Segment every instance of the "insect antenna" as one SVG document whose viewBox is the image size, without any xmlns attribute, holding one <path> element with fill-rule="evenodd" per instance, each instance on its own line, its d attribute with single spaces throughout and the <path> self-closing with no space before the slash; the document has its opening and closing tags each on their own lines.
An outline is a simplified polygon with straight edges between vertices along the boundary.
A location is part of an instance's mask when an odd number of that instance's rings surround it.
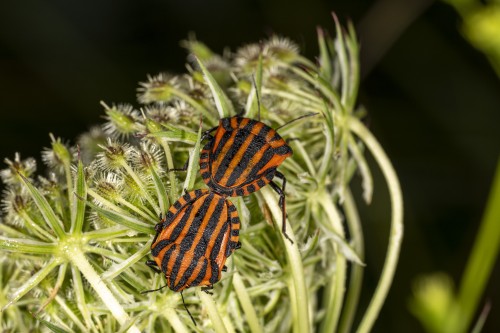
<svg viewBox="0 0 500 333">
<path fill-rule="evenodd" d="M 191 319 L 195 326 L 197 326 L 196 322 L 193 317 L 186 305 L 185 302 L 183 295 L 183 291 L 180 292 L 180 293 L 184 307 L 185 307 L 185 309 L 189 315 Z"/>
<path fill-rule="evenodd" d="M 262 120 L 261 119 L 261 114 L 260 101 L 260 97 L 259 92 L 255 79 L 255 78 L 252 74 L 252 82 L 255 90 L 257 102 L 258 114 L 258 121 Z"/>
<path fill-rule="evenodd" d="M 275 127 L 275 131 L 277 131 L 282 128 L 294 122 L 302 119 L 307 117 L 311 117 L 320 114 L 318 113 L 308 113 L 310 114 L 306 114 L 291 120 L 280 126 L 276 128 Z"/>
<path fill-rule="evenodd" d="M 142 294 L 147 294 L 147 293 L 159 291 L 164 288 L 168 286 L 166 285 L 163 286 L 157 289 L 149 290 L 147 290 L 140 293 Z"/>
</svg>

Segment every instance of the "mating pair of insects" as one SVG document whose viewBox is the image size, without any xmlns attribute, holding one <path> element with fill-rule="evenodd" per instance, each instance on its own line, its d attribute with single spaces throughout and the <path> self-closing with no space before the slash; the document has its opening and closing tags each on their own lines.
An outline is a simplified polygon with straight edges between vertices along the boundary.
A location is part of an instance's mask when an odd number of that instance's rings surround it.
<svg viewBox="0 0 500 333">
<path fill-rule="evenodd" d="M 150 249 L 155 260 L 149 260 L 145 263 L 165 275 L 168 287 L 172 290 L 181 292 L 188 287 L 199 286 L 208 292 L 221 277 L 221 272 L 226 270 L 225 261 L 240 245 L 239 238 L 240 220 L 235 206 L 225 198 L 248 195 L 269 184 L 280 196 L 279 202 L 282 212 L 282 232 L 288 240 L 292 242 L 286 233 L 286 220 L 285 197 L 286 177 L 276 169 L 293 152 L 287 142 L 273 129 L 262 122 L 238 116 L 221 119 L 218 126 L 205 132 L 201 140 L 209 140 L 201 151 L 199 164 L 201 177 L 210 190 L 195 190 L 185 194 L 171 206 L 163 220 L 155 226 L 156 233 Z M 281 188 L 273 181 L 274 177 L 280 178 L 282 182 Z"/>
</svg>

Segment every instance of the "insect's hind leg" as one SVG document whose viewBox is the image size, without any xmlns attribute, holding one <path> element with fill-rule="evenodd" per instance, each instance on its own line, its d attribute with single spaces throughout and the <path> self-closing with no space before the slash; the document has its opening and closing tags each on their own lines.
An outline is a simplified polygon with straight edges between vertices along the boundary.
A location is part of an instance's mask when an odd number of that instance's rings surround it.
<svg viewBox="0 0 500 333">
<path fill-rule="evenodd" d="M 144 263 L 150 268 L 157 273 L 162 273 L 160 269 L 158 267 L 157 263 L 153 260 L 148 260 Z"/>
<path fill-rule="evenodd" d="M 168 172 L 174 172 L 183 171 L 187 171 L 189 164 L 189 154 L 188 157 L 185 163 L 182 168 L 176 168 L 168 169 L 167 173 Z"/>
<path fill-rule="evenodd" d="M 286 232 L 286 216 L 287 218 L 286 209 L 285 189 L 286 187 L 286 177 L 281 173 L 277 171 L 276 170 L 275 175 L 276 177 L 281 179 L 282 181 L 282 186 L 281 188 L 275 183 L 271 181 L 269 184 L 278 194 L 280 196 L 279 200 L 279 204 L 282 211 L 282 232 L 287 239 L 293 244 L 293 242 Z"/>
</svg>

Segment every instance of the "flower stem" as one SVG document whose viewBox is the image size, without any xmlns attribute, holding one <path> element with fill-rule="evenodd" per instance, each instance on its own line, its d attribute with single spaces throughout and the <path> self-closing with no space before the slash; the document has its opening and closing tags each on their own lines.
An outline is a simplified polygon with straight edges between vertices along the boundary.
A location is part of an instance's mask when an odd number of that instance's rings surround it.
<svg viewBox="0 0 500 333">
<path fill-rule="evenodd" d="M 388 186 L 391 202 L 391 223 L 389 241 L 386 257 L 379 282 L 371 301 L 357 330 L 358 333 L 367 333 L 371 330 L 386 297 L 392 282 L 397 264 L 403 235 L 403 200 L 400 185 L 395 171 L 388 157 L 381 146 L 370 131 L 358 120 L 351 117 L 348 123 L 350 129 L 365 143 L 367 148 L 372 154 L 380 168 L 386 180 Z"/>
<path fill-rule="evenodd" d="M 307 291 L 304 276 L 304 271 L 298 246 L 292 228 L 287 228 L 287 234 L 294 242 L 292 245 L 289 240 L 285 239 L 284 235 L 280 232 L 283 238 L 283 242 L 285 246 L 292 282 L 290 293 L 292 304 L 292 310 L 295 306 L 296 312 L 296 316 L 294 322 L 294 329 L 296 332 L 305 333 L 310 332 L 311 325 L 309 319 L 309 305 Z M 260 191 L 272 214 L 280 229 L 281 229 L 282 218 L 282 214 L 276 198 L 267 186 Z"/>
<path fill-rule="evenodd" d="M 233 284 L 240 303 L 246 316 L 247 321 L 250 327 L 250 331 L 253 333 L 259 333 L 263 332 L 258 319 L 256 312 L 249 295 L 246 289 L 242 279 L 239 273 L 235 272 L 233 276 Z"/>
<path fill-rule="evenodd" d="M 176 89 L 172 89 L 172 94 L 175 95 L 181 99 L 182 99 L 192 106 L 202 114 L 210 125 L 213 125 L 217 123 L 217 121 L 209 110 L 204 106 L 203 105 L 192 98 L 187 94 L 181 91 Z"/>
<path fill-rule="evenodd" d="M 347 268 L 346 260 L 344 256 L 338 248 L 334 241 L 333 243 L 336 253 L 336 259 L 335 264 L 336 266 L 335 273 L 331 280 L 328 284 L 325 301 L 326 305 L 326 311 L 327 315 L 321 328 L 321 332 L 327 333 L 336 331 L 344 299 L 345 287 Z M 323 190 L 321 194 L 318 195 L 319 201 L 332 225 L 332 230 L 343 239 L 344 237 L 344 232 L 340 216 L 332 201 L 332 198 Z"/>
<path fill-rule="evenodd" d="M 225 326 L 222 318 L 212 297 L 206 293 L 201 290 L 201 288 L 197 288 L 196 292 L 198 296 L 201 300 L 204 306 L 207 311 L 213 325 L 214 329 L 216 333 L 227 333 L 227 330 Z"/>
<path fill-rule="evenodd" d="M 141 181 L 139 177 L 131 167 L 125 162 L 124 161 L 121 165 L 137 184 L 145 198 L 150 204 L 153 209 L 154 209 L 157 216 L 161 213 L 158 206 L 149 193 L 145 187 L 143 182 Z"/>
<path fill-rule="evenodd" d="M 165 307 L 165 309 L 163 313 L 164 316 L 168 321 L 176 333 L 189 333 L 189 331 L 183 323 L 178 315 L 174 309 L 170 307 Z"/>
<path fill-rule="evenodd" d="M 61 258 L 54 257 L 37 272 L 20 287 L 13 293 L 8 303 L 0 309 L 0 312 L 3 312 L 5 309 L 25 295 L 31 290 L 38 285 L 41 281 L 45 279 L 48 274 L 56 267 L 61 263 Z"/>
<path fill-rule="evenodd" d="M 338 332 L 345 333 L 351 332 L 354 318 L 359 301 L 359 298 L 361 291 L 363 276 L 363 267 L 359 265 L 353 264 L 351 267 L 350 281 L 345 300 L 344 310 L 340 322 Z M 346 188 L 343 205 L 347 223 L 351 236 L 351 244 L 361 260 L 364 260 L 364 249 L 362 228 L 353 196 L 349 188 Z"/>
<path fill-rule="evenodd" d="M 500 200 L 500 161 L 499 161 L 489 197 L 482 221 L 480 226 L 464 272 L 457 297 L 459 306 L 459 314 L 455 317 L 460 317 L 456 322 L 461 324 L 453 330 L 449 329 L 448 332 L 464 332 L 471 326 L 471 322 L 476 314 L 478 310 L 477 308 L 489 279 L 492 277 L 491 273 L 497 259 L 500 248 L 500 227 L 498 222 L 500 221 L 500 209 L 498 204 Z"/>
<path fill-rule="evenodd" d="M 169 198 L 171 202 L 175 202 L 176 201 L 178 197 L 177 186 L 177 181 L 175 172 L 169 170 L 175 169 L 174 168 L 174 167 L 172 155 L 168 141 L 160 138 L 161 142 L 161 146 L 162 146 L 165 154 L 167 165 L 168 174 L 170 182 L 170 194 Z M 169 207 L 165 207 L 166 210 Z M 166 213 L 165 211 L 162 213 Z"/>
<path fill-rule="evenodd" d="M 70 261 L 78 268 L 101 299 L 105 306 L 109 309 L 112 314 L 121 325 L 128 323 L 130 319 L 128 315 L 107 286 L 87 260 L 82 251 L 74 248 L 72 249 L 68 248 L 66 253 Z M 133 324 L 128 330 L 129 333 L 140 333 L 140 330 Z"/>
</svg>

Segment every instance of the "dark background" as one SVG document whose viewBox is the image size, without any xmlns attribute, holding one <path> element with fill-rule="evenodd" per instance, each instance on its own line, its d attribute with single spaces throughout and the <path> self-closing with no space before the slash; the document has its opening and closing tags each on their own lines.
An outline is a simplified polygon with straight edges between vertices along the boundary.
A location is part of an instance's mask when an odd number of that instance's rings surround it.
<svg viewBox="0 0 500 333">
<path fill-rule="evenodd" d="M 12 158 L 15 152 L 40 159 L 40 149 L 49 145 L 49 132 L 73 142 L 77 135 L 100 122 L 103 114 L 99 101 L 135 103 L 137 82 L 161 71 L 183 73 L 186 53 L 177 44 L 191 32 L 215 51 L 221 52 L 226 45 L 233 50 L 246 43 L 258 41 L 274 32 L 294 39 L 310 59 L 317 54 L 316 25 L 334 31 L 330 12 L 335 11 L 343 23 L 350 18 L 357 27 L 362 45 L 363 78 L 359 100 L 368 109 L 370 127 L 387 151 L 401 179 L 405 202 L 405 237 L 395 282 L 375 327 L 374 332 L 421 332 L 423 327 L 408 313 L 407 306 L 413 279 L 419 275 L 439 271 L 449 272 L 458 284 L 481 218 L 499 154 L 500 132 L 500 81 L 483 55 L 468 44 L 460 34 L 460 19 L 452 8 L 442 3 L 429 0 L 343 1 L 221 1 L 65 1 L 0 1 L 0 157 Z M 366 288 L 373 287 L 386 250 L 387 225 L 386 218 L 388 204 L 382 184 L 376 184 L 374 205 L 364 213 L 367 249 Z M 494 305 L 484 332 L 500 332 L 498 303 L 500 291 L 497 283 L 500 272 L 497 264 L 485 295 Z"/>
</svg>

